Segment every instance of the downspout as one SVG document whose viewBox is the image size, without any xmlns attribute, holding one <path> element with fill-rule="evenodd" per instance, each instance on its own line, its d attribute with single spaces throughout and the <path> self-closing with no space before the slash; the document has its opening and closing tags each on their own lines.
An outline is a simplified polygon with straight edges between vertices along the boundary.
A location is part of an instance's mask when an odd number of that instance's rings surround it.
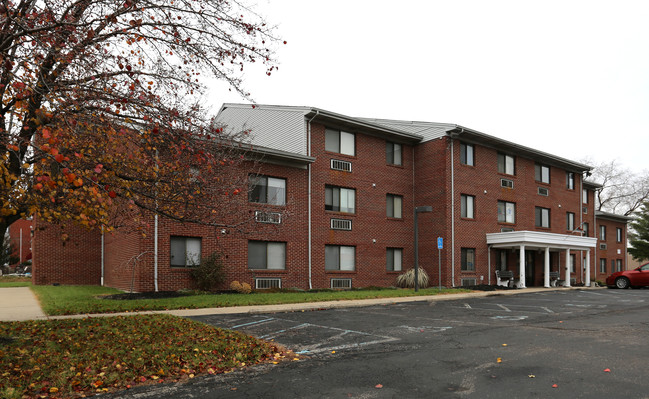
<svg viewBox="0 0 649 399">
<path fill-rule="evenodd" d="M 450 137 L 451 141 L 450 150 L 451 172 L 451 261 L 452 287 L 455 287 L 455 201 L 454 178 L 454 139 L 452 134 Z M 464 128 L 461 128 L 461 134 L 464 130 Z"/>
<path fill-rule="evenodd" d="M 100 285 L 104 287 L 104 282 L 105 262 L 105 251 L 104 244 L 105 246 L 104 233 L 104 227 L 102 224 L 101 231 L 101 272 Z"/>
<path fill-rule="evenodd" d="M 307 166 L 308 170 L 308 279 L 309 289 L 312 289 L 312 219 L 312 166 L 310 162 Z M 311 157 L 311 122 L 319 115 L 319 110 L 316 110 L 316 114 L 307 122 L 307 155 Z"/>
</svg>

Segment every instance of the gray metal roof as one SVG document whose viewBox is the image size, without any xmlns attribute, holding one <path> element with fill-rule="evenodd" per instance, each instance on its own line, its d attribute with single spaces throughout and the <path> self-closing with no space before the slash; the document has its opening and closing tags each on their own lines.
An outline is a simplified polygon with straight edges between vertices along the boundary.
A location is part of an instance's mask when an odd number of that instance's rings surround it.
<svg viewBox="0 0 649 399">
<path fill-rule="evenodd" d="M 313 107 L 240 104 L 224 104 L 217 116 L 217 121 L 225 125 L 233 131 L 251 130 L 252 146 L 258 146 L 308 156 L 306 122 L 312 120 L 326 124 L 331 127 L 383 137 L 400 142 L 414 144 L 448 136 L 472 143 L 478 144 L 524 157 L 575 172 L 585 172 L 591 170 L 590 166 L 524 146 L 455 124 L 352 117 Z"/>
</svg>

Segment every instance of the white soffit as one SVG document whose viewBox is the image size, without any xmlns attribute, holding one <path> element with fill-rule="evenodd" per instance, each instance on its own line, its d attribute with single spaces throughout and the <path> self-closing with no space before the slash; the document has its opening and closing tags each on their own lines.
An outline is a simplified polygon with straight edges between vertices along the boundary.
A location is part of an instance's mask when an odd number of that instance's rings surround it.
<svg viewBox="0 0 649 399">
<path fill-rule="evenodd" d="M 508 248 L 522 245 L 531 247 L 540 248 L 551 247 L 549 248 L 573 249 L 577 250 L 581 249 L 586 250 L 596 247 L 597 242 L 597 238 L 591 237 L 582 237 L 578 236 L 531 231 L 513 231 L 515 232 L 492 233 L 486 234 L 487 244 L 497 248 Z"/>
</svg>

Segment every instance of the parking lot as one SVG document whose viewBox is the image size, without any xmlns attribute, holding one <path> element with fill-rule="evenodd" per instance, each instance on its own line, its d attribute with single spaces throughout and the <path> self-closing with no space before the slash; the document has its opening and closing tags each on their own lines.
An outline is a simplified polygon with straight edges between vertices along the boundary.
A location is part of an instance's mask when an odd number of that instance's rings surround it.
<svg viewBox="0 0 649 399">
<path fill-rule="evenodd" d="M 390 397 L 519 397 L 606 398 L 623 396 L 633 398 L 648 397 L 649 385 L 644 376 L 649 349 L 646 344 L 649 318 L 649 290 L 567 290 L 445 301 L 417 302 L 366 307 L 255 315 L 213 315 L 192 318 L 215 326 L 237 330 L 279 343 L 305 356 L 304 360 L 235 373 L 229 376 L 207 377 L 188 384 L 166 387 L 172 391 L 157 391 L 157 397 L 267 397 L 271 398 L 300 397 L 318 398 L 341 397 L 377 398 Z"/>
</svg>

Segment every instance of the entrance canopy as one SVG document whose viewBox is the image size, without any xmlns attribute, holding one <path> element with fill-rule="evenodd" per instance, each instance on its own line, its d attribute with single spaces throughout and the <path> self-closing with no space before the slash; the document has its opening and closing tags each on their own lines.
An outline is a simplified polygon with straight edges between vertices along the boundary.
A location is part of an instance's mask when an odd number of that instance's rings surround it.
<svg viewBox="0 0 649 399">
<path fill-rule="evenodd" d="M 531 231 L 515 231 L 513 232 L 492 233 L 486 234 L 488 245 L 492 248 L 513 248 L 520 249 L 519 274 L 521 287 L 525 288 L 525 250 L 545 250 L 545 261 L 544 286 L 549 287 L 550 285 L 549 277 L 550 265 L 550 250 L 565 250 L 567 260 L 571 250 L 578 251 L 586 251 L 586 272 L 585 281 L 586 285 L 590 285 L 590 250 L 596 247 L 597 239 L 592 237 L 585 237 L 570 235 Z M 570 286 L 570 265 L 566 261 L 566 284 Z"/>
</svg>

